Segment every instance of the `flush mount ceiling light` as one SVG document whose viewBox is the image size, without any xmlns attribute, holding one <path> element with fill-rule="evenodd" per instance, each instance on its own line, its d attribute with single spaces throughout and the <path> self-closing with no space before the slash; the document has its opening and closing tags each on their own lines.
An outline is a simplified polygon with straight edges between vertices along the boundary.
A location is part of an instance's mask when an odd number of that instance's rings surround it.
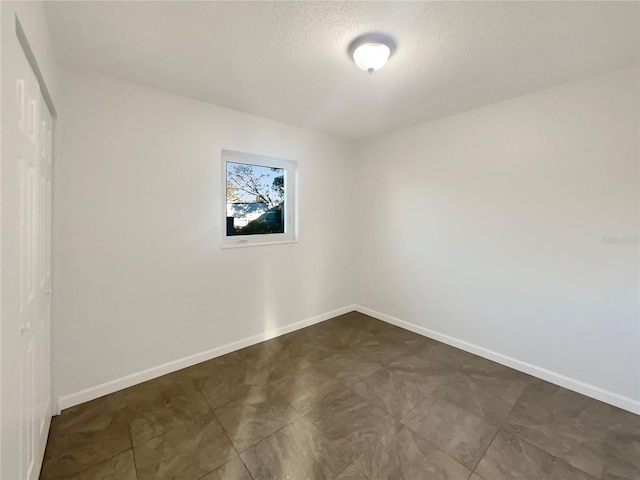
<svg viewBox="0 0 640 480">
<path fill-rule="evenodd" d="M 349 54 L 359 68 L 370 73 L 381 68 L 395 51 L 396 45 L 393 39 L 387 35 L 379 33 L 373 33 L 358 37 L 349 45 Z"/>
</svg>

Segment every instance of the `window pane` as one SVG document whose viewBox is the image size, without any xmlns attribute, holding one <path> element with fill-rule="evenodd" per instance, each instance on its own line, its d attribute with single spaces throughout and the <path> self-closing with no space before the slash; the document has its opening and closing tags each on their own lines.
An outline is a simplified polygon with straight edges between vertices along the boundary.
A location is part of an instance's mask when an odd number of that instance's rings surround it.
<svg viewBox="0 0 640 480">
<path fill-rule="evenodd" d="M 284 215 L 285 211 L 285 169 L 261 166 L 242 163 L 226 162 L 226 178 L 227 236 L 242 235 L 285 233 Z"/>
</svg>

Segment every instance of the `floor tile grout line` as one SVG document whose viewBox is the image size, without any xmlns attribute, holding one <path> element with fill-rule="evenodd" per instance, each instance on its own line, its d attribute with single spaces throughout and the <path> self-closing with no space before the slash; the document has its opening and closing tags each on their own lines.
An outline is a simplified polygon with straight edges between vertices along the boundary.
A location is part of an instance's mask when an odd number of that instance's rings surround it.
<svg viewBox="0 0 640 480">
<path fill-rule="evenodd" d="M 238 454 L 238 456 L 231 459 L 225 462 L 217 467 L 194 480 L 202 480 L 206 477 L 215 472 L 229 463 L 237 458 L 241 461 L 245 468 L 251 479 L 251 480 L 255 480 L 253 476 L 240 456 Z"/>
<path fill-rule="evenodd" d="M 476 413 L 461 405 L 456 402 L 450 401 L 453 404 L 471 414 L 499 428 L 501 428 L 504 422 L 520 399 L 523 396 L 524 392 L 531 382 L 531 378 L 530 378 L 515 402 L 513 404 L 499 423 L 495 423 L 486 418 L 482 415 Z M 447 377 L 435 387 L 433 391 L 425 396 L 405 415 L 400 420 L 400 421 L 408 416 L 412 412 L 428 397 L 432 395 L 436 395 L 443 386 L 444 384 L 451 375 L 447 375 Z M 459 367 L 452 371 L 454 374 L 459 372 L 468 362 L 463 362 Z M 439 365 L 445 366 L 444 363 Z M 461 372 L 463 375 L 468 376 L 467 375 Z"/>
<path fill-rule="evenodd" d="M 488 442 L 487 446 L 482 454 L 479 458 L 475 465 L 471 470 L 472 474 L 475 473 L 476 470 L 478 466 L 486 455 L 490 448 L 492 446 L 501 430 L 501 427 L 498 427 L 490 442 Z"/>
<path fill-rule="evenodd" d="M 433 393 L 433 392 L 426 395 L 420 399 L 412 409 L 400 418 L 398 418 L 392 413 L 387 410 L 386 407 L 381 407 L 372 402 L 368 399 L 364 397 L 349 384 L 347 383 L 343 383 L 344 386 L 368 403 L 380 409 L 394 420 L 400 423 L 402 419 L 406 417 L 409 413 L 419 406 L 427 397 Z M 361 378 L 357 381 L 359 382 L 374 375 L 383 368 L 387 368 L 383 366 L 382 368 L 375 371 L 369 375 Z"/>
<path fill-rule="evenodd" d="M 446 380 L 446 378 L 435 387 L 433 391 L 426 395 L 417 402 L 416 405 L 398 420 L 400 422 L 405 418 L 413 411 L 428 397 L 434 394 L 439 390 L 442 385 Z M 395 360 L 392 361 L 394 362 L 400 361 L 403 358 L 413 353 L 426 347 L 426 344 L 416 348 L 399 357 Z M 458 372 L 461 367 L 464 366 L 464 362 L 456 369 L 452 369 L 452 372 Z M 443 363 L 435 362 L 444 367 L 448 366 Z M 365 377 L 362 378 L 368 378 L 369 376 L 374 375 L 377 371 Z M 382 366 L 382 368 L 387 368 L 386 366 Z M 461 408 L 465 409 L 464 408 L 457 405 Z"/>
<path fill-rule="evenodd" d="M 362 456 L 360 455 L 352 462 L 346 466 L 343 470 L 336 474 L 335 475 L 334 480 L 341 475 L 347 470 L 351 467 L 354 467 L 359 473 L 363 473 L 361 474 L 366 477 L 366 475 L 360 470 L 362 469 L 357 468 L 355 464 L 357 460 Z"/>
<path fill-rule="evenodd" d="M 194 416 L 190 416 L 189 418 L 183 421 L 172 427 L 165 430 L 158 434 L 154 435 L 145 441 L 138 444 L 134 444 L 133 439 L 131 432 L 130 421 L 129 424 L 129 432 L 131 439 L 132 449 L 138 448 L 152 440 L 153 440 L 175 430 L 193 421 Z M 205 402 L 210 409 L 210 407 L 207 401 L 205 396 Z M 213 414 L 213 411 L 209 412 Z"/>
<path fill-rule="evenodd" d="M 256 480 L 253 474 L 247 465 L 242 457 L 242 453 L 243 454 L 260 443 L 284 429 L 289 426 L 296 421 L 302 418 L 304 418 L 301 416 L 281 427 L 275 431 L 253 444 L 248 447 L 239 454 L 233 442 L 231 442 L 233 447 L 237 454 L 239 459 L 241 460 L 250 476 L 251 476 L 252 480 Z M 225 431 L 225 435 L 227 435 L 226 430 Z"/>
<path fill-rule="evenodd" d="M 245 449 L 239 452 L 232 440 L 227 431 L 215 412 L 216 411 L 212 412 L 216 419 L 218 423 L 229 440 L 239 458 L 243 452 L 245 452 L 254 446 L 278 432 L 304 416 L 303 414 L 277 392 L 275 393 L 290 406 L 299 416 L 292 420 L 288 422 L 284 425 L 273 432 L 256 442 L 252 444 Z M 244 397 L 239 397 L 237 400 Z"/>
<path fill-rule="evenodd" d="M 473 471 L 465 464 L 461 461 L 457 459 L 452 456 L 442 448 L 431 440 L 426 438 L 419 433 L 415 431 L 407 425 L 402 423 L 399 420 L 397 423 L 402 427 L 407 429 L 410 432 L 417 436 L 422 440 L 426 442 L 432 446 L 432 447 L 446 456 L 450 459 L 466 469 L 471 471 L 470 472 L 469 476 L 473 475 Z"/>
<path fill-rule="evenodd" d="M 247 472 L 252 480 L 255 480 L 255 478 L 253 474 L 242 457 L 239 455 L 238 457 L 243 464 Z"/>
<path fill-rule="evenodd" d="M 396 419 L 385 410 L 372 403 L 367 399 L 363 397 L 350 386 L 350 383 L 336 377 L 330 377 L 333 379 L 340 385 L 356 395 L 363 401 L 369 405 L 377 409 L 397 423 L 399 421 Z M 304 413 L 299 410 L 289 402 L 283 398 L 290 406 L 300 414 L 300 416 L 285 425 L 246 449 L 242 453 L 246 452 L 250 448 L 258 444 L 287 427 L 293 423 L 308 416 L 315 408 L 315 407 Z M 327 439 L 325 435 L 311 422 L 311 424 L 317 431 L 328 443 L 333 444 L 333 442 Z M 389 428 L 373 441 L 378 442 L 380 438 L 389 431 L 392 427 Z M 316 364 L 313 364 L 307 368 L 315 368 L 322 373 L 324 373 L 321 368 L 318 368 Z M 300 370 L 292 373 L 292 375 L 300 371 Z"/>
<path fill-rule="evenodd" d="M 218 417 L 212 409 L 213 415 L 223 432 L 237 456 L 243 464 L 252 479 L 253 480 L 254 478 L 252 473 L 247 466 L 241 456 L 225 428 L 220 421 Z M 211 472 L 205 474 L 205 476 L 219 468 L 225 464 L 223 464 L 215 469 Z M 224 462 L 227 463 L 229 462 Z"/>
<path fill-rule="evenodd" d="M 239 453 L 238 455 L 240 456 L 263 441 L 267 439 L 273 435 L 276 434 L 290 425 L 302 417 L 299 417 L 295 419 L 280 427 L 276 430 L 269 434 L 263 438 L 250 445 Z"/>
<path fill-rule="evenodd" d="M 129 435 L 131 442 L 131 450 L 134 463 L 134 468 L 136 475 L 136 479 L 138 479 L 139 478 L 138 469 L 137 465 L 135 452 L 133 442 L 133 437 L 131 433 L 131 431 L 130 424 L 128 427 Z"/>
<path fill-rule="evenodd" d="M 487 447 L 479 459 L 475 466 L 471 471 L 470 477 L 475 473 L 479 465 L 493 444 L 495 440 L 501 431 L 507 431 L 503 429 L 504 423 L 524 394 L 525 391 L 531 382 L 530 378 L 520 394 L 507 413 L 503 417 L 498 425 L 494 424 L 485 419 L 488 423 L 492 423 L 494 425 L 498 427 L 498 429 L 489 443 Z M 476 475 L 480 476 L 479 474 Z"/>
<path fill-rule="evenodd" d="M 499 426 L 476 414 L 461 406 L 454 402 L 449 402 L 468 413 L 477 417 L 495 427 L 497 427 L 497 430 L 483 453 L 479 458 L 475 466 L 471 468 L 461 461 L 460 461 L 453 457 L 439 446 L 432 441 L 413 429 L 408 425 L 404 423 L 400 419 L 400 423 L 424 440 L 428 442 L 458 463 L 468 469 L 473 474 L 478 465 L 495 439 L 500 430 Z M 425 397 L 426 398 L 431 395 L 435 395 L 444 382 L 442 382 L 433 392 Z M 420 402 L 417 406 L 404 416 L 403 419 L 410 415 L 410 413 L 416 409 L 423 402 Z M 425 418 L 427 419 L 432 415 L 431 408 Z M 434 402 L 438 401 L 437 397 Z"/>
<path fill-rule="evenodd" d="M 298 369 L 284 376 L 275 379 L 253 384 L 247 384 L 248 389 L 260 389 L 267 388 L 276 382 L 288 376 L 313 368 L 317 368 L 319 362 L 313 362 L 309 361 L 309 365 Z M 217 410 L 224 407 L 249 395 L 250 392 L 243 394 L 231 399 L 220 405 L 213 407 L 202 390 L 197 384 L 195 387 L 204 397 L 209 407 L 213 410 Z M 242 358 L 243 363 L 248 361 L 246 359 Z M 209 378 L 207 376 L 203 378 Z M 193 381 L 197 383 L 197 380 Z"/>
<path fill-rule="evenodd" d="M 207 397 L 199 386 L 195 382 L 194 386 L 197 391 L 201 394 L 204 399 L 205 402 L 209 408 L 210 411 L 215 415 L 215 414 L 214 410 Z M 196 382 L 198 381 L 193 381 Z"/>
<path fill-rule="evenodd" d="M 202 390 L 198 385 L 195 385 L 196 389 L 203 395 L 205 401 L 209 407 L 233 448 L 238 458 L 240 458 L 252 478 L 254 477 L 242 458 L 242 454 L 251 448 L 287 427 L 296 421 L 306 416 L 309 412 L 303 413 L 301 412 L 280 394 L 276 392 L 293 410 L 297 412 L 299 416 L 253 444 L 241 451 L 238 450 L 229 435 L 225 428 L 220 421 L 215 411 L 215 410 L 223 407 L 233 402 L 242 399 L 250 394 L 242 395 L 223 404 L 214 409 L 209 402 L 206 396 Z M 251 386 L 259 389 L 263 388 L 267 388 L 273 383 L 280 379 L 276 379 L 260 384 L 256 384 Z M 304 368 L 296 370 L 289 375 L 293 375 L 299 372 L 307 369 L 316 367 L 316 363 L 308 362 L 311 364 Z M 245 358 L 241 358 L 242 361 L 247 362 L 249 361 Z M 285 348 L 290 346 L 279 343 Z M 336 326 L 330 329 L 339 328 L 339 326 Z M 349 385 L 342 384 L 347 387 Z"/>
<path fill-rule="evenodd" d="M 535 445 L 528 440 L 520 436 L 517 432 L 513 432 L 505 429 L 505 423 L 523 397 L 527 389 L 533 385 L 535 377 L 529 375 L 529 380 L 526 386 L 521 393 L 517 401 L 516 401 L 511 409 L 501 422 L 500 429 L 506 433 L 529 445 L 534 448 L 536 448 L 556 459 L 582 472 L 595 480 L 600 480 L 597 478 L 580 468 L 573 465 L 567 461 L 548 451 L 541 446 Z"/>
<path fill-rule="evenodd" d="M 235 452 L 237 457 L 240 457 L 240 453 L 237 450 L 227 431 L 226 430 L 215 411 L 211 406 L 206 396 L 201 390 L 199 390 L 205 401 L 209 407 L 210 411 L 217 423 L 220 427 Z M 198 388 L 197 386 L 196 384 L 196 388 Z"/>
<path fill-rule="evenodd" d="M 527 383 L 518 397 L 509 410 L 504 416 L 501 421 L 499 427 L 502 428 L 507 420 L 518 404 L 523 397 L 526 391 L 532 383 L 532 377 L 528 376 L 530 377 L 527 382 Z"/>
<path fill-rule="evenodd" d="M 223 432 L 237 456 L 242 461 L 240 454 L 231 440 L 226 430 L 220 421 L 213 408 L 199 386 L 197 384 L 197 380 L 193 380 L 187 383 L 193 384 L 195 389 L 203 398 L 205 403 L 209 409 L 208 413 L 213 416 Z M 134 458 L 134 464 L 136 467 L 136 477 L 138 477 L 137 468 L 137 464 L 135 464 L 135 453 L 134 449 L 139 447 L 154 439 L 162 436 L 187 424 L 187 423 L 193 419 L 189 419 L 179 423 L 179 424 L 156 435 L 138 445 L 134 445 L 130 427 L 128 428 L 131 441 L 131 448 Z M 203 477 L 207 475 L 228 462 L 226 462 L 210 472 L 205 473 Z M 231 401 L 226 403 L 228 404 L 243 397 L 241 396 Z M 249 474 L 253 477 L 250 471 L 245 465 Z M 266 386 L 266 384 L 264 385 L 256 386 L 259 388 Z M 98 465 L 104 462 L 101 462 L 95 465 Z M 246 361 L 243 357 L 242 361 Z"/>
<path fill-rule="evenodd" d="M 421 345 L 410 349 L 406 352 L 399 356 L 386 362 L 373 361 L 360 357 L 361 360 L 374 364 L 378 365 L 378 369 L 368 375 L 362 377 L 357 381 L 360 381 L 371 376 L 375 374 L 380 370 L 386 368 L 390 363 L 398 361 L 402 359 L 402 358 L 411 354 L 426 347 L 426 345 Z M 340 383 L 358 395 L 369 403 L 372 403 L 363 397 L 356 391 L 353 388 L 350 384 L 352 382 L 347 382 L 344 380 L 336 377 L 335 379 Z M 356 344 L 335 353 L 346 353 L 346 351 L 358 345 Z M 390 415 L 395 421 L 396 418 L 392 414 L 384 409 L 381 409 L 386 413 Z M 357 328 L 359 327 L 354 327 L 366 333 L 371 333 L 364 330 Z M 431 394 L 427 394 L 421 401 L 425 398 Z M 401 328 L 400 326 L 395 328 Z M 333 354 L 329 356 L 336 355 Z M 413 332 L 409 332 L 413 334 Z"/>
<path fill-rule="evenodd" d="M 540 446 L 536 445 L 528 440 L 521 437 L 516 433 L 500 428 L 503 432 L 516 438 L 520 441 L 528 445 L 533 448 L 540 450 L 554 459 L 563 463 L 576 470 L 577 470 L 586 475 L 591 479 L 596 480 L 600 480 L 600 478 L 596 477 L 580 468 L 573 465 L 567 461 L 550 452 L 549 452 Z"/>
<path fill-rule="evenodd" d="M 372 446 L 380 442 L 381 438 L 389 432 L 397 424 L 399 424 L 399 422 L 389 415 L 388 415 L 393 421 L 391 426 L 384 431 L 383 433 L 378 436 L 372 441 Z M 366 447 L 358 454 L 354 460 L 350 463 L 340 472 L 335 476 L 338 477 L 348 468 L 353 465 L 355 466 L 355 462 L 360 458 L 361 458 L 367 449 Z M 326 435 L 316 427 L 316 429 L 326 440 Z M 355 467 L 359 472 L 360 468 Z M 328 439 L 330 443 L 334 443 Z M 362 472 L 364 476 L 364 472 Z"/>
<path fill-rule="evenodd" d="M 105 463 L 126 452 L 132 449 L 132 456 L 133 454 L 133 447 L 130 447 L 115 454 L 109 457 L 98 462 L 87 465 L 86 467 L 77 472 L 72 474 L 72 476 L 76 476 L 85 472 L 93 468 Z M 64 476 L 57 476 L 52 478 L 52 480 L 62 480 L 68 478 L 68 476 L 62 477 Z M 137 470 L 136 475 L 137 477 Z M 64 474 L 67 475 L 69 474 Z"/>
<path fill-rule="evenodd" d="M 207 404 L 212 412 L 228 405 L 247 396 L 251 393 L 250 391 L 244 394 L 242 394 L 227 401 L 226 402 L 215 407 L 212 406 L 207 397 L 200 386 L 196 384 L 195 387 L 203 396 Z M 264 383 L 246 384 L 249 389 L 259 389 L 267 387 L 270 381 Z M 247 359 L 241 357 L 240 361 L 247 363 Z M 209 375 L 206 375 L 202 380 L 209 378 Z M 196 382 L 199 380 L 194 380 L 192 381 Z"/>
<path fill-rule="evenodd" d="M 220 421 L 217 415 L 213 411 L 213 415 L 216 421 L 221 428 L 228 441 L 238 457 L 240 456 L 240 454 L 224 426 Z"/>
</svg>

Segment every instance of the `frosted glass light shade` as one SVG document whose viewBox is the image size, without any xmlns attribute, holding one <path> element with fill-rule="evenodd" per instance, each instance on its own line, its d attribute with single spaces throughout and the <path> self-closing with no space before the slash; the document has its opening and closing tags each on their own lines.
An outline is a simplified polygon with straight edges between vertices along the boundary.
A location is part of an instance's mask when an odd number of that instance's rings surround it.
<svg viewBox="0 0 640 480">
<path fill-rule="evenodd" d="M 371 72 L 377 70 L 385 65 L 390 56 L 391 52 L 390 48 L 387 45 L 375 43 L 367 43 L 357 47 L 353 53 L 353 59 L 357 66 L 362 70 Z"/>
<path fill-rule="evenodd" d="M 396 44 L 392 38 L 385 34 L 379 33 L 371 33 L 357 38 L 350 44 L 348 52 L 351 57 L 359 68 L 370 73 L 381 68 L 393 54 L 396 48 Z"/>
</svg>

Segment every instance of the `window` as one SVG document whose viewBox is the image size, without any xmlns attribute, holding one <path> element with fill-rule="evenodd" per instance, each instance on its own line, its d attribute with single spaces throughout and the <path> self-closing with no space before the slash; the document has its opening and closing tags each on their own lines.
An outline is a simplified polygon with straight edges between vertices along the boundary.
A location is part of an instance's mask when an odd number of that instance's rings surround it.
<svg viewBox="0 0 640 480">
<path fill-rule="evenodd" d="M 297 240 L 296 211 L 296 194 L 297 162 L 224 150 L 222 154 L 223 202 L 225 224 L 223 226 L 223 247 L 245 246 L 272 243 L 292 242 Z"/>
</svg>

